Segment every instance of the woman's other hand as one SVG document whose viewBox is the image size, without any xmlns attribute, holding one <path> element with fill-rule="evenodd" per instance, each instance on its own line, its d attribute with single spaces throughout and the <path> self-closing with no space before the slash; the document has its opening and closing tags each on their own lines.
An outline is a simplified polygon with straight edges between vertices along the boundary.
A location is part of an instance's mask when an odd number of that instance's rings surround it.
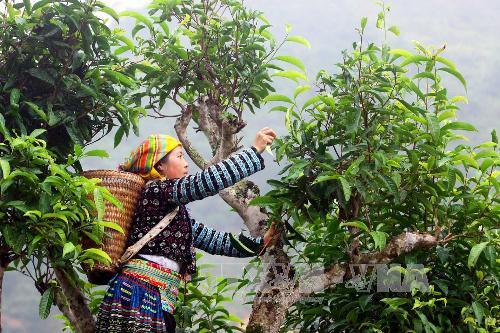
<svg viewBox="0 0 500 333">
<path fill-rule="evenodd" d="M 263 242 L 262 247 L 258 255 L 260 256 L 264 253 L 267 248 L 273 245 L 279 240 L 281 236 L 281 232 L 274 221 L 273 221 L 271 225 L 263 237 Z"/>
<path fill-rule="evenodd" d="M 276 134 L 273 129 L 272 129 L 268 127 L 263 128 L 257 132 L 253 145 L 259 153 L 262 153 L 265 149 L 268 144 L 272 144 L 272 143 L 276 137 Z"/>
</svg>

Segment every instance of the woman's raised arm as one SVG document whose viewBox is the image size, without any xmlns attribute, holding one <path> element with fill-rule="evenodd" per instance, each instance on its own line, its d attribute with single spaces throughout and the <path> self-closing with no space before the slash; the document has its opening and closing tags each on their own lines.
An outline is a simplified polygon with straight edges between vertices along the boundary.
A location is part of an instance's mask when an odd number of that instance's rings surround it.
<svg viewBox="0 0 500 333">
<path fill-rule="evenodd" d="M 161 188 L 166 200 L 177 205 L 186 204 L 193 201 L 202 199 L 216 194 L 223 189 L 227 188 L 235 184 L 242 179 L 247 177 L 265 168 L 264 159 L 255 147 L 251 146 L 231 155 L 226 159 L 192 175 L 189 175 L 181 178 L 173 179 L 159 180 L 154 182 Z"/>
</svg>

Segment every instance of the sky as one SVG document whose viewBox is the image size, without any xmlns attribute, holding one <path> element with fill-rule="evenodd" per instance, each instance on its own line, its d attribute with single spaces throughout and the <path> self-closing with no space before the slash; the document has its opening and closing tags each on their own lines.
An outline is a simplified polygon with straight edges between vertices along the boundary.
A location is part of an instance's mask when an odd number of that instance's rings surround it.
<svg viewBox="0 0 500 333">
<path fill-rule="evenodd" d="M 500 30 L 500 0 L 467 1 L 463 0 L 423 0 L 415 1 L 402 0 L 389 2 L 392 6 L 389 22 L 400 27 L 401 37 L 389 36 L 392 47 L 412 49 L 412 40 L 417 40 L 426 45 L 447 46 L 444 56 L 453 60 L 468 82 L 467 92 L 454 80 L 449 80 L 450 94 L 467 95 L 469 102 L 458 113 L 458 120 L 470 122 L 478 128 L 480 132 L 467 134 L 474 144 L 488 140 L 490 131 L 500 127 L 500 101 L 497 96 L 500 85 L 500 40 L 497 35 Z M 311 50 L 297 45 L 282 49 L 283 54 L 298 56 L 306 65 L 311 80 L 320 69 L 332 70 L 335 63 L 340 60 L 342 50 L 350 47 L 356 36 L 355 28 L 363 16 L 368 17 L 368 38 L 374 41 L 380 40 L 381 36 L 374 27 L 378 7 L 370 0 L 291 0 L 283 1 L 245 0 L 246 5 L 261 10 L 273 25 L 272 30 L 276 37 L 283 36 L 286 23 L 293 25 L 292 33 L 306 37 L 312 44 Z M 38 318 L 38 295 L 29 281 L 18 273 L 7 273 L 4 283 L 2 322 L 6 333 L 35 331 L 41 333 L 59 331 L 61 326 L 60 321 L 53 317 L 57 312 L 54 307 L 49 319 L 43 321 Z M 148 119 L 141 122 L 139 137 L 132 136 L 125 139 L 117 149 L 113 149 L 112 136 L 95 144 L 91 148 L 108 150 L 110 159 L 91 159 L 84 161 L 84 169 L 113 168 L 142 140 L 149 134 L 158 133 L 174 134 L 172 120 L 161 121 Z M 238 232 L 245 229 L 241 220 L 220 198 L 216 196 L 190 204 L 193 217 L 208 225 L 225 231 Z M 243 131 L 244 136 L 243 145 L 250 145 L 257 130 L 266 126 L 273 127 L 280 136 L 286 133 L 281 112 L 268 113 L 265 106 L 256 116 L 248 117 L 248 126 Z M 250 178 L 265 192 L 269 188 L 265 180 L 276 177 L 281 167 L 274 163 L 271 156 L 265 153 L 266 169 Z M 102 0 L 117 11 L 130 10 L 144 11 L 148 1 Z M 207 254 L 200 262 L 237 266 L 230 270 L 237 276 L 246 260 L 229 260 Z M 277 85 L 279 92 L 289 92 L 295 87 L 284 81 L 278 81 Z M 208 154 L 208 144 L 197 140 L 196 145 L 203 154 Z M 235 312 L 242 317 L 248 315 L 249 308 L 238 305 Z M 133 25 L 133 20 L 127 18 L 122 21 L 125 27 Z M 190 160 L 190 173 L 199 171 Z"/>
</svg>

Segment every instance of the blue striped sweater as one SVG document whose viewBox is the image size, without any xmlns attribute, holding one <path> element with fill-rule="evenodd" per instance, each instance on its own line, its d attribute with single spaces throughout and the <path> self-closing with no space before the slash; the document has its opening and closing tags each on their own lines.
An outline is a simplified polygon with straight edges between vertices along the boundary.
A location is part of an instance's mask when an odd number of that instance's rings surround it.
<svg viewBox="0 0 500 333">
<path fill-rule="evenodd" d="M 243 257 L 248 255 L 237 250 L 230 240 L 230 233 L 217 231 L 191 218 L 185 205 L 190 202 L 203 199 L 235 184 L 239 181 L 265 168 L 264 160 L 254 147 L 249 147 L 231 155 L 226 159 L 192 175 L 176 179 L 156 180 L 147 184 L 141 194 L 135 213 L 128 245 L 132 245 L 142 237 L 176 206 L 179 206 L 179 211 L 173 220 L 163 231 L 140 250 L 139 254 L 161 255 L 177 261 L 182 265 L 181 274 L 187 273 L 191 274 L 196 271 L 195 247 L 204 250 L 208 253 L 236 257 Z M 240 234 L 236 238 L 245 238 L 259 245 L 262 245 L 262 237 L 254 238 Z"/>
</svg>

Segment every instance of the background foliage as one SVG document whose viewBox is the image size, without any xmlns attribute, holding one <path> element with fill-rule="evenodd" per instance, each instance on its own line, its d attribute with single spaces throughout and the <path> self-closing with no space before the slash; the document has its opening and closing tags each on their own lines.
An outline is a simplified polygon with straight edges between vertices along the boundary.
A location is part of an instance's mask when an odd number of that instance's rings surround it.
<svg viewBox="0 0 500 333">
<path fill-rule="evenodd" d="M 455 119 L 460 104 L 468 100 L 463 96 L 449 96 L 445 84 L 450 77 L 459 80 L 466 89 L 466 82 L 453 63 L 441 55 L 445 48 L 427 48 L 416 41 L 414 50 L 392 49 L 386 42 L 379 46 L 363 40 L 368 19 L 362 18 L 358 31 L 360 38 L 350 51 L 343 51 L 343 60 L 335 65 L 336 72 L 320 71 L 317 76 L 315 96 L 301 103 L 298 99 L 305 87 L 298 86 L 292 99 L 282 95 L 270 95 L 267 100 L 283 102 L 276 108 L 286 113 L 286 126 L 290 134 L 273 143 L 278 161 L 288 158 L 280 180 L 267 181 L 274 188 L 253 203 L 268 207 L 274 217 L 288 224 L 290 249 L 300 247 L 295 259 L 306 264 L 319 263 L 327 265 L 350 260 L 355 254 L 383 250 L 389 239 L 406 231 L 428 232 L 439 237 L 443 243 L 431 251 L 419 251 L 397 257 L 396 264 L 423 263 L 431 288 L 431 293 L 422 293 L 415 289 L 410 293 L 378 293 L 373 290 L 363 294 L 344 285 L 322 293 L 313 301 L 302 302 L 289 312 L 287 328 L 300 328 L 301 332 L 317 331 L 321 332 L 344 331 L 380 332 L 410 330 L 417 332 L 439 332 L 494 331 L 499 317 L 498 290 L 498 188 L 498 140 L 495 130 L 491 134 L 491 140 L 473 147 L 463 143 L 448 151 L 450 141 L 466 139 L 459 131 L 476 131 L 473 125 Z M 376 25 L 385 35 L 389 32 L 399 35 L 398 27 L 386 25 L 387 7 L 382 3 Z"/>
</svg>

